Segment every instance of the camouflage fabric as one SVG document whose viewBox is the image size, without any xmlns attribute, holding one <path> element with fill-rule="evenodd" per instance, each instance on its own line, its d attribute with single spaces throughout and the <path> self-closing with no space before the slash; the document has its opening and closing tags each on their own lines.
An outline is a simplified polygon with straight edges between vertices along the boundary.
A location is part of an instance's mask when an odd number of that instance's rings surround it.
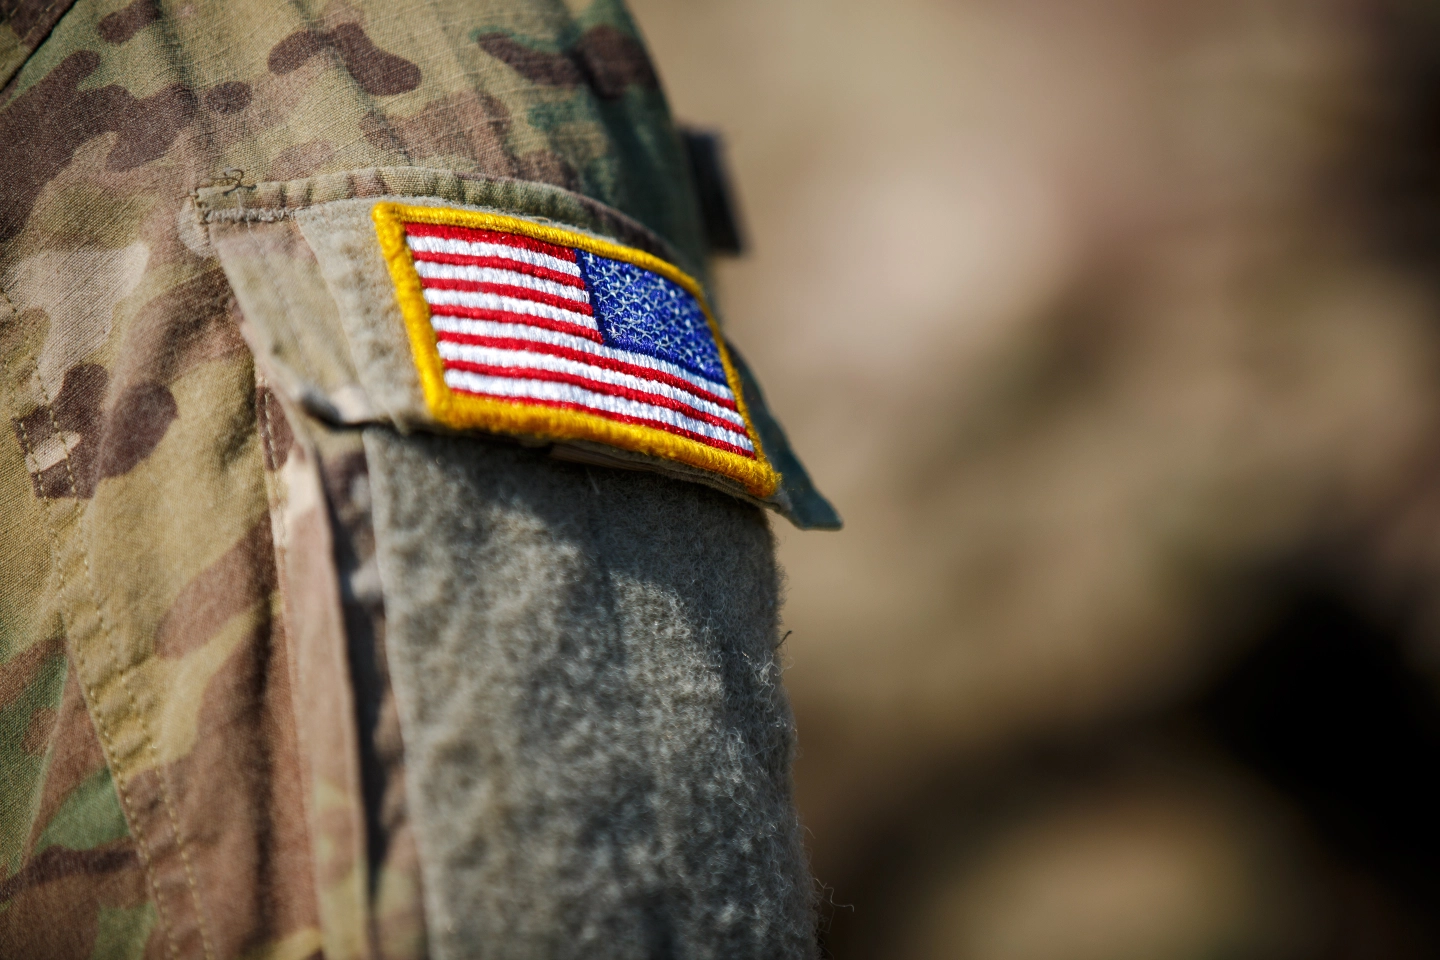
<svg viewBox="0 0 1440 960">
<path fill-rule="evenodd" d="M 640 226 L 682 266 L 703 276 L 706 247 L 682 148 L 636 29 L 620 1 L 492 0 L 174 3 L 163 0 L 0 1 L 0 466 L 0 955 L 31 958 L 417 958 L 426 954 L 419 867 L 406 812 L 403 751 L 385 664 L 383 606 L 377 599 L 361 437 L 321 421 L 266 379 L 242 333 L 243 313 L 216 250 L 216 229 L 248 220 L 211 214 L 219 206 L 245 211 L 297 178 L 363 197 L 367 183 L 530 181 Z"/>
</svg>

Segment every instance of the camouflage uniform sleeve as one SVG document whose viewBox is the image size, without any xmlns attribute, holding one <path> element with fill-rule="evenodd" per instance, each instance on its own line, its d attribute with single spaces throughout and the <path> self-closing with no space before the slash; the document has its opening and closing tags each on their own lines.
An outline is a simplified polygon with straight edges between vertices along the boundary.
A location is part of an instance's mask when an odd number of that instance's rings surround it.
<svg viewBox="0 0 1440 960">
<path fill-rule="evenodd" d="M 336 2 L 329 5 L 82 0 L 6 18 L 0 41 L 0 513 L 0 954 L 32 957 L 393 958 L 492 956 L 813 956 L 810 882 L 789 789 L 794 730 L 776 666 L 779 578 L 762 501 L 696 473 L 601 449 L 585 455 L 405 419 L 407 381 L 387 373 L 384 334 L 396 294 L 377 279 L 375 240 L 351 215 L 387 198 L 527 216 L 649 252 L 706 283 L 706 244 L 682 146 L 635 26 L 619 2 Z M 803 524 L 834 525 L 747 378 L 742 389 L 783 482 L 765 505 Z"/>
</svg>

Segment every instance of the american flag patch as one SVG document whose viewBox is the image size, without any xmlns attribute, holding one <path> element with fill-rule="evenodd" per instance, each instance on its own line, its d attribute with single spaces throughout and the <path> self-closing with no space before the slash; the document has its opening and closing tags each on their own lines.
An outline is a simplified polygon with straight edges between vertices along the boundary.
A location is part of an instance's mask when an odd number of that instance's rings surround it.
<svg viewBox="0 0 1440 960">
<path fill-rule="evenodd" d="M 672 265 L 645 252 L 577 233 L 507 216 L 437 207 L 380 203 L 373 214 L 404 317 L 429 411 L 441 424 L 564 440 L 587 440 L 684 463 L 740 482 L 753 496 L 770 496 L 779 479 L 767 462 L 745 408 L 737 378 L 698 283 Z"/>
</svg>

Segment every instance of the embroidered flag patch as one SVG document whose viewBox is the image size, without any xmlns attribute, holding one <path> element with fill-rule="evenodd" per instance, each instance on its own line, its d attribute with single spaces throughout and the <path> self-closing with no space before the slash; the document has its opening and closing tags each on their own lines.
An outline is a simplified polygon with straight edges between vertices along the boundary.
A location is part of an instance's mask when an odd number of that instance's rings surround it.
<svg viewBox="0 0 1440 960">
<path fill-rule="evenodd" d="M 380 203 L 372 210 L 382 249 L 390 268 L 430 414 L 446 426 L 597 442 L 698 467 L 742 483 L 751 494 L 763 498 L 775 492 L 779 478 L 766 459 L 744 405 L 738 379 L 698 283 L 672 265 L 641 250 L 512 217 L 439 207 Z"/>
</svg>

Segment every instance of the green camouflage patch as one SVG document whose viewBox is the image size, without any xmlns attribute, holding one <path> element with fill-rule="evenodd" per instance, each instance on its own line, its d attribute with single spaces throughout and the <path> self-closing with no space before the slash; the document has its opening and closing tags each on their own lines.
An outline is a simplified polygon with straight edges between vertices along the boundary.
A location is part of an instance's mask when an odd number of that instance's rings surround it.
<svg viewBox="0 0 1440 960">
<path fill-rule="evenodd" d="M 98 915 L 98 928 L 93 952 L 89 956 L 89 960 L 143 960 L 152 929 L 156 921 L 157 915 L 153 904 L 147 903 L 135 908 L 101 908 Z"/>
<path fill-rule="evenodd" d="M 33 853 L 38 855 L 54 845 L 76 850 L 91 849 L 125 837 L 129 834 L 119 805 L 110 771 L 101 768 L 69 794 L 37 841 Z"/>
</svg>

